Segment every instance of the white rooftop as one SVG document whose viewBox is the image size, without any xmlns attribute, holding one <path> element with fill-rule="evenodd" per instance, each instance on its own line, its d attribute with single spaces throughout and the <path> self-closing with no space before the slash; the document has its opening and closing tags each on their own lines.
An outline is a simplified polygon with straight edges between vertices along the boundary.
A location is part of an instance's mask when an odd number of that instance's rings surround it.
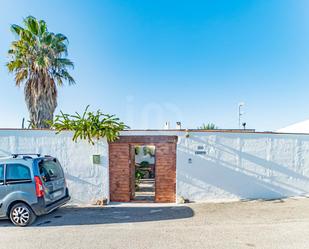
<svg viewBox="0 0 309 249">
<path fill-rule="evenodd" d="M 304 121 L 290 125 L 286 127 L 282 128 L 278 130 L 277 131 L 277 132 L 288 133 L 309 133 L 309 120 L 306 120 Z"/>
</svg>

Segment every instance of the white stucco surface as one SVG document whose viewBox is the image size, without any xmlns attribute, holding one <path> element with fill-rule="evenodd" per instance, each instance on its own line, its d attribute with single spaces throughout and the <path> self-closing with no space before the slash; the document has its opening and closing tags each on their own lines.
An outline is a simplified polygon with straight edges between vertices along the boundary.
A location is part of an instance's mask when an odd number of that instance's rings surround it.
<svg viewBox="0 0 309 249">
<path fill-rule="evenodd" d="M 307 195 L 309 194 L 309 135 L 250 133 L 192 132 L 188 138 L 180 136 L 178 141 L 177 156 L 177 195 L 193 201 L 216 201 L 240 199 L 268 199 Z"/>
<path fill-rule="evenodd" d="M 177 153 L 176 178 L 177 182 L 176 191 L 177 196 L 186 198 L 192 201 L 216 201 L 242 199 L 269 199 L 296 196 L 309 195 L 309 135 L 293 134 L 251 133 L 219 132 L 177 131 L 164 130 L 160 131 L 124 131 L 120 135 L 169 135 L 178 136 Z M 51 155 L 57 157 L 63 166 L 72 198 L 73 203 L 91 204 L 100 199 L 109 197 L 108 159 L 108 145 L 104 139 L 93 146 L 84 141 L 72 142 L 72 133 L 66 132 L 57 135 L 52 131 L 18 130 L 0 130 L 0 155 L 6 156 L 12 153 L 38 153 Z M 92 155 L 101 154 L 101 164 L 97 165 L 93 164 Z"/>
<path fill-rule="evenodd" d="M 39 153 L 43 155 L 50 155 L 58 158 L 63 167 L 72 199 L 72 203 L 86 204 L 94 203 L 96 200 L 109 197 L 108 166 L 108 149 L 107 142 L 103 139 L 93 146 L 84 141 L 80 141 L 76 143 L 72 141 L 72 132 L 66 132 L 56 135 L 54 131 L 28 130 L 0 130 L 0 156 L 5 156 L 10 155 L 13 153 Z M 101 164 L 93 164 L 92 155 L 97 155 L 101 155 Z"/>
</svg>

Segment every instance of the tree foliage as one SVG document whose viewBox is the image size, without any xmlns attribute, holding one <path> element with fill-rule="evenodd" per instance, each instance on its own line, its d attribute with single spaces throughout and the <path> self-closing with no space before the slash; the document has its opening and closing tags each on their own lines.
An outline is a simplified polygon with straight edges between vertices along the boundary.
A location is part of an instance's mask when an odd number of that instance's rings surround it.
<svg viewBox="0 0 309 249">
<path fill-rule="evenodd" d="M 141 149 L 141 147 L 140 146 L 136 146 L 135 149 L 135 155 L 138 155 L 140 153 Z"/>
<path fill-rule="evenodd" d="M 97 139 L 97 140 L 104 137 L 110 142 L 114 141 L 118 138 L 121 131 L 129 127 L 122 122 L 114 115 L 104 114 L 99 110 L 95 112 L 88 111 L 89 104 L 82 115 L 76 112 L 74 115 L 66 114 L 62 112 L 60 115 L 56 115 L 54 121 L 50 123 L 51 127 L 55 129 L 59 133 L 66 130 L 74 131 L 73 139 L 76 143 L 77 139 L 88 140 L 89 143 L 94 144 L 94 140 Z"/>
<path fill-rule="evenodd" d="M 214 130 L 219 128 L 213 123 L 209 123 L 207 124 L 203 123 L 202 126 L 198 127 L 198 129 L 205 130 Z"/>
<path fill-rule="evenodd" d="M 57 106 L 57 85 L 62 86 L 65 80 L 70 84 L 76 83 L 68 71 L 69 68 L 73 68 L 73 62 L 66 58 L 67 54 L 68 38 L 62 34 L 49 32 L 45 21 L 36 19 L 35 17 L 29 16 L 23 21 L 24 27 L 15 24 L 11 25 L 11 31 L 17 38 L 12 42 L 9 51 L 8 49 L 9 61 L 7 64 L 8 71 L 15 75 L 15 84 L 20 87 L 24 84 L 25 99 L 30 115 L 30 123 L 36 128 L 48 128 L 48 124 L 45 120 L 52 120 L 54 112 Z"/>
<path fill-rule="evenodd" d="M 155 155 L 155 148 L 152 146 L 147 146 L 143 147 L 143 153 L 145 156 L 148 155 L 151 157 L 154 157 Z"/>
</svg>

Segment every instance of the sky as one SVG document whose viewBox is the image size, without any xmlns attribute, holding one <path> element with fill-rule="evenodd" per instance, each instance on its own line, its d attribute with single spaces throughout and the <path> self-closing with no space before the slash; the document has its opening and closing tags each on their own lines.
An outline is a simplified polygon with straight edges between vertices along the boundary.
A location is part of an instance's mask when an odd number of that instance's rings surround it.
<svg viewBox="0 0 309 249">
<path fill-rule="evenodd" d="M 182 121 L 182 128 L 196 128 L 204 123 L 212 122 L 222 129 L 238 128 L 238 103 L 244 102 L 242 121 L 247 123 L 247 127 L 262 131 L 275 130 L 309 118 L 309 0 L 203 0 L 199 1 L 163 0 L 96 0 L 83 1 L 75 0 L 28 0 L 1 0 L 0 13 L 0 128 L 20 128 L 23 118 L 29 119 L 24 99 L 23 89 L 15 86 L 14 75 L 9 74 L 5 65 L 8 61 L 7 51 L 14 37 L 10 31 L 10 24 L 22 24 L 23 18 L 31 15 L 46 21 L 50 32 L 66 34 L 69 40 L 68 56 L 75 64 L 75 68 L 71 72 L 77 85 L 60 87 L 56 115 L 61 110 L 67 113 L 82 112 L 88 104 L 91 110 L 101 109 L 103 112 L 116 115 L 133 129 L 154 129 L 163 128 L 164 122 L 169 121 L 172 129 L 177 121 Z"/>
</svg>

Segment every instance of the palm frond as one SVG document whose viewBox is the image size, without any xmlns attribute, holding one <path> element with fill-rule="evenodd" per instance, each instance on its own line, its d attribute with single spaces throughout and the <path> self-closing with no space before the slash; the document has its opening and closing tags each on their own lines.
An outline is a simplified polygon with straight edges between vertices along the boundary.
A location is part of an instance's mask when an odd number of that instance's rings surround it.
<svg viewBox="0 0 309 249">
<path fill-rule="evenodd" d="M 22 61 L 20 60 L 13 60 L 15 61 L 11 61 L 7 63 L 7 67 L 10 72 L 12 72 L 20 68 L 22 64 Z"/>
<path fill-rule="evenodd" d="M 14 34 L 19 36 L 22 31 L 24 30 L 21 26 L 14 24 L 12 25 L 11 26 L 11 32 L 14 33 Z"/>
<path fill-rule="evenodd" d="M 24 19 L 24 23 L 27 28 L 27 30 L 31 32 L 34 35 L 38 35 L 39 33 L 39 24 L 35 17 L 31 16 L 28 16 L 28 17 Z"/>
<path fill-rule="evenodd" d="M 40 20 L 38 21 L 39 25 L 39 35 L 42 36 L 46 31 L 47 33 L 47 26 L 45 21 L 44 20 Z"/>
<path fill-rule="evenodd" d="M 67 67 L 74 68 L 74 63 L 70 60 L 66 58 L 59 58 L 55 60 L 55 66 L 57 67 L 64 68 L 62 67 Z"/>
<path fill-rule="evenodd" d="M 15 81 L 17 86 L 19 86 L 26 80 L 28 76 L 28 72 L 27 69 L 22 69 L 18 71 L 15 75 Z"/>
<path fill-rule="evenodd" d="M 59 33 L 54 36 L 57 38 L 58 42 L 64 42 L 64 41 L 68 42 L 68 40 L 66 36 L 60 33 Z"/>
</svg>

